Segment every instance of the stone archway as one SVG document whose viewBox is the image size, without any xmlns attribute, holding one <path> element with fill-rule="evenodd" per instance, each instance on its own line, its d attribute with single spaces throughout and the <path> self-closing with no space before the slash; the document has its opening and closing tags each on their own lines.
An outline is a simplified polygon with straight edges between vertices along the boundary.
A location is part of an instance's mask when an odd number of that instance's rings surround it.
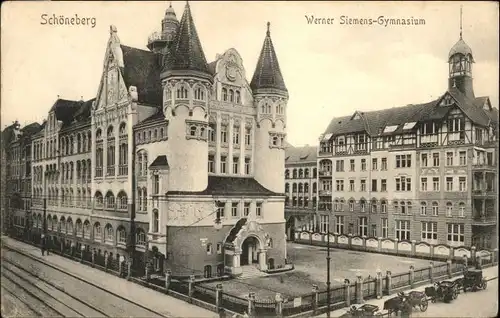
<svg viewBox="0 0 500 318">
<path fill-rule="evenodd" d="M 224 252 L 225 254 L 225 270 L 234 275 L 238 275 L 242 273 L 242 269 L 241 266 L 256 264 L 259 270 L 263 271 L 267 269 L 267 241 L 269 236 L 258 222 L 253 220 L 248 222 L 246 219 L 241 219 L 229 233 L 225 240 Z"/>
</svg>

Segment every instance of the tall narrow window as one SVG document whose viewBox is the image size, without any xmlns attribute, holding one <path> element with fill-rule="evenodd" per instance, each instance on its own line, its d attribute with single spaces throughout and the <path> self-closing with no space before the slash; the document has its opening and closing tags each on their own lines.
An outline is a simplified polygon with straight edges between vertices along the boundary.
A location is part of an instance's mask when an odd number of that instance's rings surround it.
<svg viewBox="0 0 500 318">
<path fill-rule="evenodd" d="M 153 180 L 153 194 L 158 195 L 159 193 L 160 188 L 159 183 L 159 177 L 158 175 L 154 175 Z"/>
</svg>

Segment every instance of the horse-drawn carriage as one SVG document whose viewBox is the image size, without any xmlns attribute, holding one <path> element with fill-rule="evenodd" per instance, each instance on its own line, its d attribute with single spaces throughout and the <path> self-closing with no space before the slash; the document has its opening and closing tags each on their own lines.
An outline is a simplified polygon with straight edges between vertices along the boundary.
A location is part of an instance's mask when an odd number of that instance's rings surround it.
<svg viewBox="0 0 500 318">
<path fill-rule="evenodd" d="M 437 302 L 439 300 L 446 302 L 444 303 L 449 303 L 458 297 L 459 289 L 459 283 L 457 280 L 453 281 L 443 281 L 434 283 L 434 286 L 428 287 L 425 288 L 425 295 L 429 297 L 433 303 Z"/>
<path fill-rule="evenodd" d="M 339 317 L 341 317 L 345 318 L 356 317 L 381 317 L 383 314 L 379 311 L 379 307 L 375 305 L 369 304 L 365 304 L 361 305 L 352 305 L 348 311 L 344 314 Z"/>
<path fill-rule="evenodd" d="M 469 269 L 464 272 L 463 285 L 463 289 L 465 293 L 468 289 L 475 291 L 479 289 L 486 289 L 487 285 L 487 282 L 483 274 L 481 269 Z"/>
</svg>

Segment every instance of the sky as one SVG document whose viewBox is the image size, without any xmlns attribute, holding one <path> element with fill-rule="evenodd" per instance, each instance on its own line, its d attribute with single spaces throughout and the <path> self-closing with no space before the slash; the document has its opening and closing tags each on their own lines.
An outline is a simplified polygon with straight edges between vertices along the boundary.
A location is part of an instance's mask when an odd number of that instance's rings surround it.
<svg viewBox="0 0 500 318">
<path fill-rule="evenodd" d="M 267 21 L 271 22 L 271 35 L 284 79 L 290 95 L 287 110 L 287 140 L 294 146 L 315 145 L 332 118 L 353 114 L 355 110 L 369 111 L 430 101 L 442 95 L 447 89 L 448 66 L 447 61 L 449 49 L 459 40 L 460 24 L 460 7 L 463 6 L 463 39 L 472 49 L 475 61 L 473 71 L 475 96 L 489 96 L 494 107 L 498 107 L 499 91 L 499 12 L 497 2 L 316 2 L 312 1 L 296 2 L 204 2 L 189 1 L 193 17 L 208 62 L 215 60 L 216 55 L 234 47 L 242 56 L 247 78 L 250 82 L 265 37 Z M 161 29 L 161 20 L 168 5 L 168 1 L 108 2 L 2 2 L 1 19 L 1 129 L 17 119 L 23 126 L 34 121 L 42 122 L 57 98 L 88 100 L 96 96 L 101 75 L 110 25 L 116 25 L 121 44 L 146 49 L 147 39 L 150 34 Z M 375 19 L 380 16 L 387 18 L 405 18 L 425 19 L 425 25 L 349 25 L 341 23 L 342 17 Z M 42 18 L 44 14 L 57 16 L 95 18 L 95 25 L 47 25 Z M 185 5 L 185 1 L 173 1 L 172 5 L 180 21 Z M 312 17 L 330 19 L 331 24 L 311 24 L 307 21 Z"/>
</svg>

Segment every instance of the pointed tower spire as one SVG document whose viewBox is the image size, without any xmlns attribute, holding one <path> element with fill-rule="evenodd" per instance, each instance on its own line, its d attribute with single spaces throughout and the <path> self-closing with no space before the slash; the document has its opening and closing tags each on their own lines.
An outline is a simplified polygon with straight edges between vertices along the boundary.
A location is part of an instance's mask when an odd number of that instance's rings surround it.
<svg viewBox="0 0 500 318">
<path fill-rule="evenodd" d="M 163 78 L 173 75 L 186 75 L 186 72 L 191 72 L 212 80 L 212 77 L 209 71 L 205 56 L 202 47 L 191 13 L 189 3 L 187 2 L 177 31 L 176 38 L 171 48 L 170 53 L 166 58 L 163 71 L 162 78 Z"/>
<path fill-rule="evenodd" d="M 270 35 L 270 22 L 267 22 L 267 30 L 266 35 L 253 77 L 250 84 L 252 90 L 265 89 L 274 89 L 282 91 L 286 93 L 288 92 L 284 82 L 275 50 Z"/>
<path fill-rule="evenodd" d="M 462 30 L 463 32 L 462 25 L 462 5 L 460 8 L 460 39 L 462 39 Z"/>
</svg>

